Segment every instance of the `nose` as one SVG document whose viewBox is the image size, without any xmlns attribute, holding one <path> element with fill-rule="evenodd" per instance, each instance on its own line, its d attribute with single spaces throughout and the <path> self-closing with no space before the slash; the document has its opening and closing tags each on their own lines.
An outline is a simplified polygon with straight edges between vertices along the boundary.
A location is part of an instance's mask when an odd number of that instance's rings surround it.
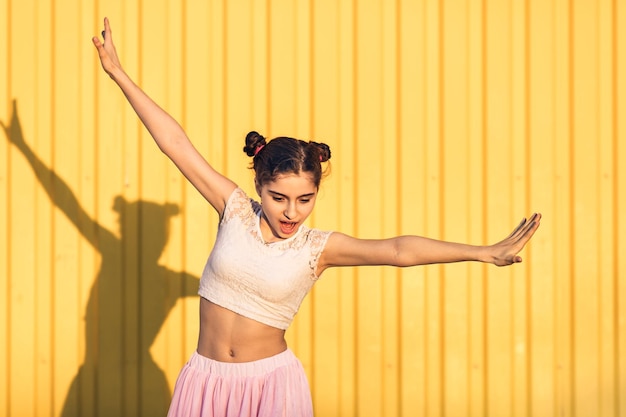
<svg viewBox="0 0 626 417">
<path fill-rule="evenodd" d="M 283 213 L 284 216 L 289 220 L 290 220 L 295 217 L 296 214 L 295 205 L 291 204 L 288 204 L 288 205 Z"/>
</svg>

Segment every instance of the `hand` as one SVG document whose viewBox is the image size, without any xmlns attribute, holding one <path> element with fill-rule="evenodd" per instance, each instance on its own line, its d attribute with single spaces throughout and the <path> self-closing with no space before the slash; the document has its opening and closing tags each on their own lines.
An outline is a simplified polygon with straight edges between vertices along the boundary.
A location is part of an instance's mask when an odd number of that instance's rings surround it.
<svg viewBox="0 0 626 417">
<path fill-rule="evenodd" d="M 123 71 L 113 42 L 111 29 L 108 18 L 104 18 L 104 31 L 102 31 L 103 41 L 102 43 L 96 35 L 91 39 L 97 49 L 102 66 L 105 72 L 112 78 L 114 78 L 116 71 Z"/>
<path fill-rule="evenodd" d="M 491 262 L 498 266 L 505 266 L 517 263 L 522 262 L 522 258 L 517 254 L 521 251 L 540 225 L 541 214 L 535 212 L 528 220 L 524 218 L 521 222 L 509 236 L 497 244 L 488 247 Z"/>
<path fill-rule="evenodd" d="M 12 105 L 13 109 L 13 113 L 9 124 L 7 126 L 4 122 L 0 121 L 0 125 L 4 131 L 8 139 L 18 148 L 23 149 L 26 145 L 24 139 L 20 122 L 17 111 L 17 105 L 14 99 Z"/>
</svg>

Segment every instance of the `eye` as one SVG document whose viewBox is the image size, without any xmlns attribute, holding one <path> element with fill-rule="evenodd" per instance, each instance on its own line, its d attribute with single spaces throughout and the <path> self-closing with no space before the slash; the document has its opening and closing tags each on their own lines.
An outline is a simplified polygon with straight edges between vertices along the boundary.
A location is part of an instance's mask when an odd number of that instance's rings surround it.
<svg viewBox="0 0 626 417">
<path fill-rule="evenodd" d="M 303 203 L 307 203 L 311 201 L 312 200 L 308 198 L 306 199 L 301 199 L 300 202 Z"/>
<path fill-rule="evenodd" d="M 272 200 L 279 202 L 284 200 L 284 198 L 282 197 L 276 196 L 271 197 L 274 199 Z"/>
</svg>

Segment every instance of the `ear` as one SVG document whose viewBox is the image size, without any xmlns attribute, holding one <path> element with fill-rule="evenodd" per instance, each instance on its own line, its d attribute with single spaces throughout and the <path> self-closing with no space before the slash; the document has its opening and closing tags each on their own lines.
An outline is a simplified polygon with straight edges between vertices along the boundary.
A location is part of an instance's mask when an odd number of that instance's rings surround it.
<svg viewBox="0 0 626 417">
<path fill-rule="evenodd" d="M 262 187 L 257 180 L 256 176 L 254 179 L 255 189 L 259 197 L 261 197 L 261 191 Z"/>
</svg>

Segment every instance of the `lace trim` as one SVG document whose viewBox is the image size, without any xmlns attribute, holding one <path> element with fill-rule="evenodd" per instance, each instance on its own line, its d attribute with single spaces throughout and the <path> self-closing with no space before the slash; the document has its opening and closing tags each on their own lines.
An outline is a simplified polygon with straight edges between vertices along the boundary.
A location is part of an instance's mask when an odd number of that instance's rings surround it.
<svg viewBox="0 0 626 417">
<path fill-rule="evenodd" d="M 256 240 L 265 245 L 269 246 L 282 250 L 301 250 L 308 241 L 310 241 L 311 253 L 311 259 L 309 263 L 313 271 L 313 275 L 317 278 L 314 273 L 316 267 L 323 248 L 331 232 L 327 232 L 309 228 L 303 225 L 294 238 L 270 243 L 265 242 L 259 231 L 258 225 L 262 209 L 260 203 L 248 197 L 242 189 L 236 188 L 228 201 L 223 216 L 222 223 L 226 223 L 235 218 L 239 219 L 246 229 Z"/>
<path fill-rule="evenodd" d="M 293 238 L 275 242 L 267 243 L 260 234 L 258 226 L 262 210 L 260 203 L 248 197 L 241 188 L 236 188 L 226 204 L 222 223 L 226 223 L 235 218 L 239 219 L 249 233 L 257 240 L 265 245 L 275 247 L 282 250 L 296 249 L 301 249 L 306 244 L 307 240 L 311 240 L 311 253 L 314 257 L 315 265 L 316 265 L 322 248 L 323 248 L 330 233 L 319 230 L 313 229 L 303 226 Z"/>
<path fill-rule="evenodd" d="M 311 250 L 311 258 L 309 262 L 309 265 L 311 269 L 312 279 L 316 281 L 320 278 L 315 272 L 321 255 L 328 239 L 332 232 L 329 231 L 311 230 L 309 234 L 311 242 L 310 246 Z"/>
</svg>

